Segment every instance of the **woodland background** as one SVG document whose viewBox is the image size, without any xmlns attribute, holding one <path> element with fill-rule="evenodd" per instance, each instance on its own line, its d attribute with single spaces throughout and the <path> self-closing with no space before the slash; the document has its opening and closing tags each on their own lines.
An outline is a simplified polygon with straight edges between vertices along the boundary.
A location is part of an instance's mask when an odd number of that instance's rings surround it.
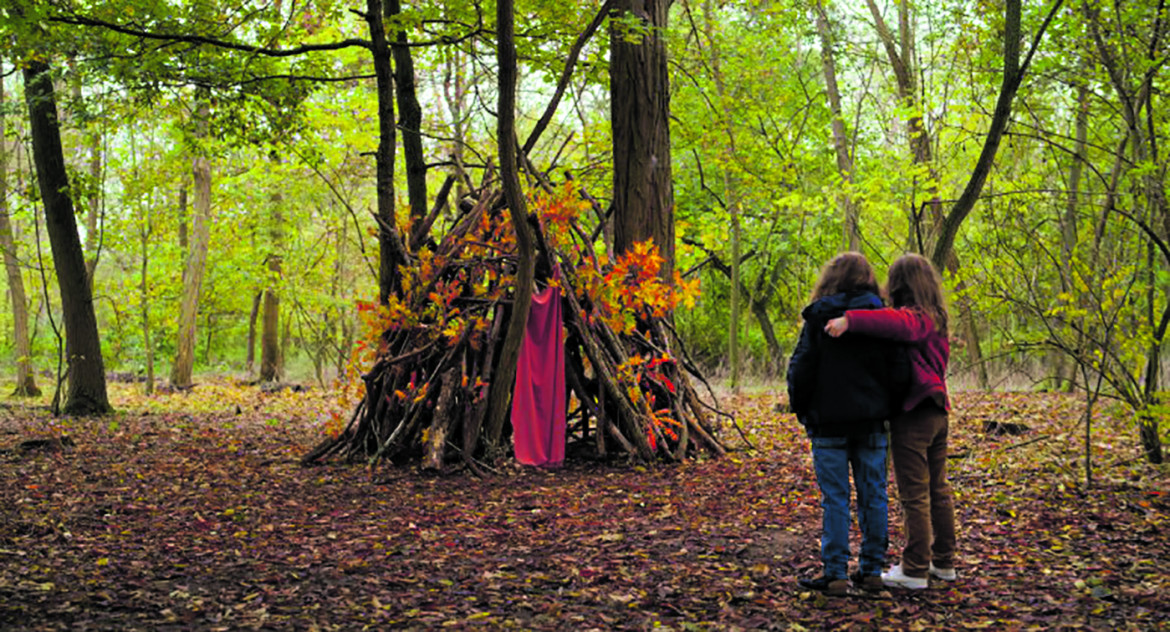
<svg viewBox="0 0 1170 632">
<path fill-rule="evenodd" d="M 8 1 L 0 11 L 0 244 L 6 270 L 0 324 L 0 376 L 34 398 L 1 404 L 0 623 L 47 629 L 414 626 L 636 629 L 977 628 L 1148 629 L 1166 626 L 1166 491 L 1163 343 L 1170 316 L 1165 87 L 1170 15 L 1165 2 L 789 1 L 428 2 Z M 716 379 L 739 433 L 720 420 L 728 455 L 665 467 L 576 462 L 556 474 L 485 460 L 495 477 L 433 477 L 391 468 L 300 467 L 298 460 L 352 412 L 358 376 L 370 369 L 392 299 L 412 268 L 387 266 L 387 248 L 418 256 L 520 167 L 522 197 L 542 219 L 567 212 L 547 191 L 568 192 L 582 245 L 620 270 L 622 214 L 674 232 L 663 260 L 695 294 L 672 314 L 679 341 L 699 369 Z M 880 272 L 903 251 L 924 252 L 941 266 L 951 302 L 954 468 L 964 546 L 964 582 L 922 596 L 829 602 L 791 591 L 792 578 L 816 572 L 815 492 L 799 427 L 784 410 L 782 373 L 820 264 L 844 248 L 863 250 Z M 668 116 L 668 193 L 621 185 L 624 166 L 664 140 L 614 123 L 629 103 L 659 106 Z M 617 50 L 635 70 L 661 62 L 665 80 L 649 85 L 609 67 Z M 34 168 L 55 131 L 62 170 Z M 87 309 L 91 320 L 68 354 L 61 339 Z M 664 216 L 633 208 L 638 197 L 668 200 Z M 105 413 L 102 421 L 55 415 L 56 409 Z M 76 248 L 58 247 L 68 217 Z M 513 116 L 515 144 L 500 140 Z"/>
<path fill-rule="evenodd" d="M 6 255 L 14 257 L 29 317 L 29 362 L 37 371 L 56 368 L 52 315 L 61 312 L 38 205 L 19 67 L 32 56 L 49 56 L 58 83 L 60 126 L 108 369 L 141 375 L 152 361 L 164 372 L 175 358 L 185 255 L 193 248 L 207 248 L 194 361 L 198 371 L 239 373 L 259 369 L 254 355 L 266 291 L 278 297 L 279 372 L 325 385 L 341 374 L 361 329 L 353 305 L 375 296 L 374 160 L 377 143 L 377 102 L 368 49 L 344 43 L 367 35 L 358 12 L 346 3 L 86 3 L 44 2 L 7 10 L 4 102 Z M 787 2 L 673 2 L 666 30 L 678 270 L 702 283 L 700 303 L 676 315 L 681 335 L 709 370 L 774 375 L 792 345 L 803 305 L 820 264 L 849 242 L 869 254 L 879 269 L 904 250 L 932 251 L 933 214 L 947 211 L 970 180 L 1004 81 L 1004 9 L 995 3 L 945 2 L 860 6 Z M 1011 120 L 976 208 L 957 235 L 948 285 L 963 341 L 955 359 L 955 377 L 980 388 L 1058 386 L 1075 377 L 1076 361 L 1103 368 L 1108 390 L 1139 406 L 1146 390 L 1158 391 L 1156 363 L 1167 315 L 1165 108 L 1160 107 L 1167 49 L 1164 3 L 1071 2 L 1023 7 L 1019 45 L 1031 59 L 1011 111 Z M 419 125 L 431 192 L 452 172 L 476 177 L 495 158 L 492 6 L 455 2 L 398 6 L 391 20 L 407 39 L 422 116 Z M 586 41 L 562 104 L 528 158 L 558 182 L 567 174 L 606 206 L 612 182 L 606 36 Z M 518 126 L 529 129 L 543 110 L 568 51 L 600 5 L 524 2 L 515 7 L 520 61 Z M 209 161 L 212 190 L 203 240 L 193 205 L 192 159 Z M 326 43 L 335 48 L 276 57 L 200 44 L 202 38 L 279 48 Z M 0 317 L 5 372 L 15 372 L 12 289 Z M 736 244 L 744 309 L 731 319 L 729 271 Z M 396 182 L 400 222 L 406 222 L 405 173 Z M 737 332 L 741 352 L 731 365 L 728 330 Z M 855 209 L 857 229 L 846 225 L 844 209 Z"/>
<path fill-rule="evenodd" d="M 1164 86 L 1167 48 L 1165 3 L 1053 2 L 1027 6 L 978 2 L 849 3 L 668 2 L 657 25 L 626 5 L 521 2 L 512 11 L 518 60 L 517 137 L 523 140 L 526 188 L 569 180 L 592 203 L 595 248 L 612 250 L 614 160 L 611 96 L 632 88 L 607 70 L 607 53 L 620 42 L 659 40 L 667 52 L 668 81 L 647 98 L 668 103 L 674 245 L 667 264 L 703 289 L 697 304 L 674 315 L 679 336 L 699 365 L 739 387 L 749 375 L 775 381 L 798 331 L 799 314 L 821 263 L 844 247 L 865 251 L 880 269 L 904 250 L 928 253 L 945 269 L 955 325 L 952 382 L 978 389 L 1060 389 L 1117 402 L 1132 414 L 1151 459 L 1160 459 L 1162 343 L 1170 318 L 1170 210 L 1166 198 Z M 53 77 L 65 166 L 106 370 L 188 387 L 193 372 L 294 379 L 327 386 L 365 369 L 352 350 L 381 331 L 354 307 L 387 294 L 378 245 L 389 222 L 407 235 L 425 216 L 437 236 L 454 220 L 460 195 L 471 192 L 498 161 L 495 6 L 461 2 L 354 6 L 333 2 L 84 3 L 63 1 L 14 4 L 5 10 L 1 244 L 6 266 L 0 371 L 52 386 L 62 371 L 62 295 L 70 296 L 49 253 L 35 173 L 25 85 L 31 66 Z"/>
</svg>

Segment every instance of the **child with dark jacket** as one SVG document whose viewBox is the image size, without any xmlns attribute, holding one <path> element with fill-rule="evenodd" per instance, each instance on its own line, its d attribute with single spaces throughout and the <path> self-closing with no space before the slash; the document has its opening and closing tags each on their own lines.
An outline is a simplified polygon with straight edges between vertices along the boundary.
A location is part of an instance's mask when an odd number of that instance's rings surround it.
<svg viewBox="0 0 1170 632">
<path fill-rule="evenodd" d="M 826 323 L 850 310 L 869 310 L 883 308 L 872 268 L 861 253 L 849 252 L 836 256 L 825 265 L 808 305 L 803 311 L 804 325 L 789 363 L 787 381 L 790 404 L 810 439 L 814 467 L 820 491 L 823 514 L 821 548 L 823 575 L 814 579 L 800 579 L 801 586 L 836 596 L 848 591 L 850 512 L 850 468 L 857 497 L 858 521 L 862 536 L 858 571 L 851 579 L 863 590 L 880 590 L 883 565 L 888 544 L 887 445 L 886 421 L 895 413 L 910 372 L 905 355 L 893 343 L 876 338 L 853 336 L 837 339 L 824 333 Z"/>
<path fill-rule="evenodd" d="M 898 341 L 908 346 L 912 374 L 910 387 L 890 425 L 894 471 L 905 522 L 906 543 L 900 562 L 881 575 L 886 586 L 914 589 L 928 588 L 930 576 L 947 581 L 957 579 L 954 561 L 956 544 L 953 494 L 946 473 L 949 428 L 948 413 L 950 406 L 945 378 L 949 356 L 947 314 L 939 274 L 930 261 L 918 254 L 907 254 L 896 260 L 889 269 L 887 289 L 893 308 L 852 311 L 825 324 L 825 333 L 831 336 L 844 335 Z"/>
</svg>

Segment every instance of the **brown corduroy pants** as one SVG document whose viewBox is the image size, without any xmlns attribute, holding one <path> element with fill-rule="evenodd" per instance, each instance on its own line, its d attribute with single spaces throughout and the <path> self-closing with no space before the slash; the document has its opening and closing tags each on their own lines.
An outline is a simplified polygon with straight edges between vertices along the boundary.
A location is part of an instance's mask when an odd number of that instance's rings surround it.
<svg viewBox="0 0 1170 632">
<path fill-rule="evenodd" d="M 947 459 L 948 413 L 929 400 L 893 420 L 891 424 L 891 441 L 894 470 L 899 499 L 903 508 L 906 543 L 902 556 L 901 563 L 903 574 L 912 577 L 926 577 L 931 563 L 940 568 L 953 568 L 956 543 L 953 494 L 947 479 L 946 464 Z"/>
</svg>

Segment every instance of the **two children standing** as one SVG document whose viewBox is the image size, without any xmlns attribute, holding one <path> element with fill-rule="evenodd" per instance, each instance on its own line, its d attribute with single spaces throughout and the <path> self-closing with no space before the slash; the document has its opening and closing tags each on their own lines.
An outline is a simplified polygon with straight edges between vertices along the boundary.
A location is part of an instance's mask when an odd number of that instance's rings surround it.
<svg viewBox="0 0 1170 632">
<path fill-rule="evenodd" d="M 862 254 L 851 252 L 839 255 L 825 264 L 809 304 L 802 312 L 805 322 L 788 368 L 788 389 L 791 406 L 810 438 L 823 511 L 822 552 L 823 574 L 815 579 L 800 579 L 801 586 L 833 595 L 846 594 L 850 581 L 863 590 L 880 590 L 885 586 L 915 589 L 927 588 L 930 576 L 954 581 L 954 507 L 946 472 L 949 403 L 945 380 L 949 351 L 946 310 L 938 274 L 930 262 L 917 254 L 903 255 L 891 265 L 886 289 L 892 308 L 884 307 L 872 268 Z M 882 571 L 888 542 L 887 447 L 892 452 L 895 477 L 904 514 L 906 538 L 901 564 Z M 858 571 L 848 578 L 851 468 L 857 497 L 858 521 L 862 534 Z"/>
</svg>

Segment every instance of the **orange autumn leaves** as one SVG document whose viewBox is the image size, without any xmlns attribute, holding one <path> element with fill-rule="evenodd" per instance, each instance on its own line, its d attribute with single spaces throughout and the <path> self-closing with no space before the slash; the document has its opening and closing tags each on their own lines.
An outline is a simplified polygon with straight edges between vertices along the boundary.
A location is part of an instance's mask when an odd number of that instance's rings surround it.
<svg viewBox="0 0 1170 632">
<path fill-rule="evenodd" d="M 505 212 L 485 212 L 451 248 L 441 248 L 442 256 L 425 247 L 415 255 L 414 265 L 401 268 L 402 292 L 383 306 L 369 301 L 357 305 L 362 322 L 360 341 L 355 345 L 348 377 L 350 395 L 362 396 L 361 372 L 395 351 L 386 348 L 387 333 L 409 330 L 415 350 L 421 345 L 451 348 L 465 342 L 476 350 L 488 343 L 495 304 L 506 301 L 514 283 L 516 240 Z M 560 271 L 541 281 L 575 293 L 585 313 L 581 314 L 587 324 L 603 322 L 618 335 L 638 335 L 639 323 L 666 317 L 679 305 L 694 306 L 700 288 L 698 279 L 687 282 L 675 272 L 673 282 L 662 279 L 663 258 L 652 241 L 639 243 L 610 262 L 578 224 L 592 207 L 571 182 L 550 192 L 540 191 L 530 194 L 530 204 Z M 653 390 L 674 391 L 661 366 L 669 358 L 645 358 L 634 355 L 620 377 L 634 401 L 650 419 L 651 443 L 655 435 L 674 438 L 673 421 L 665 410 L 655 410 Z M 410 400 L 419 397 L 419 393 L 396 392 L 393 396 Z"/>
</svg>

